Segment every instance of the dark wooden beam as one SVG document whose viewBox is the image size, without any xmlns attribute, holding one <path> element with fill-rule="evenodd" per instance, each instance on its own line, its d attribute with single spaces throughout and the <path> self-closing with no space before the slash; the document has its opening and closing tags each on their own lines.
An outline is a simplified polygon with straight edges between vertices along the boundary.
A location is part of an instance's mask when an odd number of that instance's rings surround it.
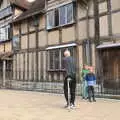
<svg viewBox="0 0 120 120">
<path fill-rule="evenodd" d="M 94 37 L 95 45 L 98 45 L 99 43 L 100 32 L 99 27 L 99 5 L 98 7 L 99 4 L 97 0 L 93 0 L 94 4 L 94 13 L 95 27 L 95 33 Z"/>
<path fill-rule="evenodd" d="M 111 38 L 109 39 L 112 39 L 112 21 L 111 8 L 111 0 L 107 0 L 107 6 L 108 18 L 108 33 Z"/>
<path fill-rule="evenodd" d="M 27 41 L 27 81 L 29 81 L 29 73 L 30 75 L 29 70 L 29 63 L 30 65 L 29 60 L 29 34 L 27 36 L 28 43 Z M 27 32 L 29 33 L 29 28 L 30 30 L 29 24 L 29 20 L 27 20 Z"/>
</svg>

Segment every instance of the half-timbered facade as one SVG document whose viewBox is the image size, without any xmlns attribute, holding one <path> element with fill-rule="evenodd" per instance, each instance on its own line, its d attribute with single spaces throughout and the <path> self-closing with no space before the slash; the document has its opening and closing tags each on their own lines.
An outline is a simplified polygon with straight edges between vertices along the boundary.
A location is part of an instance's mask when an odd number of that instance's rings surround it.
<svg viewBox="0 0 120 120">
<path fill-rule="evenodd" d="M 120 12 L 120 7 L 119 0 L 91 0 L 87 3 L 83 4 L 82 0 L 36 0 L 33 4 L 30 10 L 24 13 L 14 21 L 13 44 L 14 53 L 13 72 L 13 81 L 17 84 L 16 82 L 20 83 L 19 87 L 23 85 L 22 83 L 26 82 L 29 87 L 34 87 L 41 89 L 61 89 L 61 83 L 63 83 L 64 76 L 63 61 L 63 53 L 65 49 L 69 49 L 71 51 L 71 55 L 75 58 L 76 62 L 77 72 L 76 74 L 78 83 L 80 83 L 80 72 L 83 64 L 88 64 L 94 66 L 96 71 L 98 83 L 103 88 L 112 89 L 116 88 L 119 90 L 120 77 L 120 73 L 119 56 L 119 44 L 120 46 L 119 38 L 120 30 L 119 26 Z M 14 41 L 18 41 L 19 44 L 14 44 Z M 105 91 L 107 89 L 100 89 Z M 35 87 L 33 83 L 36 83 Z M 112 86 L 114 83 L 114 87 Z M 54 85 L 51 84 L 54 83 Z"/>
<path fill-rule="evenodd" d="M 98 73 L 101 81 L 103 85 L 104 91 L 110 93 L 120 94 L 120 61 L 119 63 L 120 59 L 119 55 L 120 53 L 120 30 L 119 25 L 120 23 L 118 22 L 120 18 L 120 1 L 118 0 L 107 0 L 103 2 L 99 5 L 99 24 L 100 36 L 99 38 L 100 42 L 98 46 L 97 45 L 98 57 L 97 64 L 99 64 L 98 67 Z M 102 13 L 100 12 L 103 11 Z M 103 8 L 105 9 L 102 9 Z"/>
<path fill-rule="evenodd" d="M 26 5 L 22 4 L 22 6 L 18 1 L 16 2 L 12 0 L 1 0 L 0 5 L 0 84 L 5 86 L 5 79 L 10 79 L 10 75 L 12 78 L 12 62 L 13 64 L 12 57 L 12 53 L 13 55 L 12 48 L 12 38 L 13 34 L 12 21 L 17 17 L 24 11 L 27 9 L 27 3 Z"/>
</svg>

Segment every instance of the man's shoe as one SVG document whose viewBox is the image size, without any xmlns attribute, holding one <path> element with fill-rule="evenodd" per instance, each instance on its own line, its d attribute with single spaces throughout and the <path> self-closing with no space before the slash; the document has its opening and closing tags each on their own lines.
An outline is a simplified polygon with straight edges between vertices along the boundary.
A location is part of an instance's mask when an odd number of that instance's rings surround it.
<svg viewBox="0 0 120 120">
<path fill-rule="evenodd" d="M 68 104 L 64 106 L 64 108 L 68 108 L 70 106 Z"/>
<path fill-rule="evenodd" d="M 75 106 L 76 105 L 72 104 L 71 103 L 70 108 L 74 109 L 72 108 L 75 108 Z"/>
</svg>

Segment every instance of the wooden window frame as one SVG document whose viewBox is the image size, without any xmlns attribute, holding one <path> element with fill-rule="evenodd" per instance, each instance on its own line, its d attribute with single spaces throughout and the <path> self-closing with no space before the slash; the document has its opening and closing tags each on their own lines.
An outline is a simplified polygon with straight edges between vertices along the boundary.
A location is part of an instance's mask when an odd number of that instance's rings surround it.
<svg viewBox="0 0 120 120">
<path fill-rule="evenodd" d="M 0 28 L 0 41 L 5 41 L 9 40 L 11 36 L 9 35 L 12 33 L 9 32 L 11 28 L 10 25 L 6 25 L 6 26 Z M 3 35 L 5 36 L 2 36 Z"/>
<path fill-rule="evenodd" d="M 46 18 L 47 22 L 47 28 L 46 26 L 47 30 L 55 28 L 61 26 L 59 27 L 63 26 L 74 23 L 75 18 L 74 17 L 74 3 L 73 2 L 68 4 L 67 4 L 63 6 L 53 9 L 47 12 L 47 20 Z M 61 20 L 63 16 L 59 15 L 62 14 L 60 12 L 60 8 L 61 10 L 64 6 L 65 8 L 65 13 L 64 11 L 65 15 L 65 23 L 60 23 Z M 68 7 L 70 7 L 71 5 L 72 11 L 72 19 L 69 23 L 68 20 L 68 15 L 69 17 L 68 12 Z M 50 12 L 54 12 L 52 18 L 53 16 L 53 22 L 52 20 L 53 24 L 54 25 L 49 25 L 49 14 Z M 58 25 L 56 25 L 56 19 L 58 19 Z M 58 11 L 58 15 L 56 15 L 56 11 Z M 57 18 L 58 17 L 60 18 Z"/>
<path fill-rule="evenodd" d="M 70 3 L 66 5 L 59 8 L 59 26 L 63 26 L 74 22 L 74 11 L 73 13 L 74 9 L 73 3 Z M 60 13 L 60 9 L 62 8 L 65 7 L 65 23 L 61 24 L 60 22 L 61 20 L 60 16 L 61 18 Z M 72 19 L 69 23 L 68 20 L 68 7 L 71 6 L 72 10 Z"/>
<path fill-rule="evenodd" d="M 62 64 L 63 62 L 63 57 L 65 56 L 62 55 L 64 50 L 66 49 L 70 50 L 71 54 L 71 56 L 74 56 L 75 58 L 75 47 L 74 46 L 68 47 L 63 48 L 53 49 L 48 51 L 48 69 L 47 67 L 48 71 L 65 71 L 65 69 L 64 69 Z M 55 63 L 53 60 L 53 67 L 51 70 L 50 65 L 51 64 L 50 61 L 51 63 L 50 58 L 50 52 L 52 51 L 56 51 L 54 50 L 58 50 L 59 54 L 58 56 L 60 57 L 58 57 L 59 61 L 59 66 L 58 64 L 59 68 L 57 70 L 55 67 Z M 54 58 L 53 59 L 54 61 Z"/>
<path fill-rule="evenodd" d="M 47 29 L 51 29 L 54 28 L 55 25 L 55 10 L 50 10 L 52 11 L 47 12 Z M 52 17 L 52 21 L 53 19 L 52 24 L 51 26 L 50 24 L 51 22 L 49 16 Z M 53 14 L 54 16 L 52 16 Z"/>
</svg>

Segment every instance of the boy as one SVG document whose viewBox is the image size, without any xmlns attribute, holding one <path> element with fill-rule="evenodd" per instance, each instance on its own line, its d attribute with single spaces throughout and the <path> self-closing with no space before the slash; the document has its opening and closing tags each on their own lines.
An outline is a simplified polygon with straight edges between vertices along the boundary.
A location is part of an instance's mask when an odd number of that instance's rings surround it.
<svg viewBox="0 0 120 120">
<path fill-rule="evenodd" d="M 93 72 L 93 68 L 91 66 L 90 71 L 88 74 L 87 73 L 85 79 L 86 79 L 88 86 L 88 96 L 89 102 L 92 102 L 91 100 L 91 96 L 93 98 L 93 102 L 95 102 L 96 102 L 94 92 L 94 86 L 96 83 L 96 78 L 94 73 Z"/>
</svg>

